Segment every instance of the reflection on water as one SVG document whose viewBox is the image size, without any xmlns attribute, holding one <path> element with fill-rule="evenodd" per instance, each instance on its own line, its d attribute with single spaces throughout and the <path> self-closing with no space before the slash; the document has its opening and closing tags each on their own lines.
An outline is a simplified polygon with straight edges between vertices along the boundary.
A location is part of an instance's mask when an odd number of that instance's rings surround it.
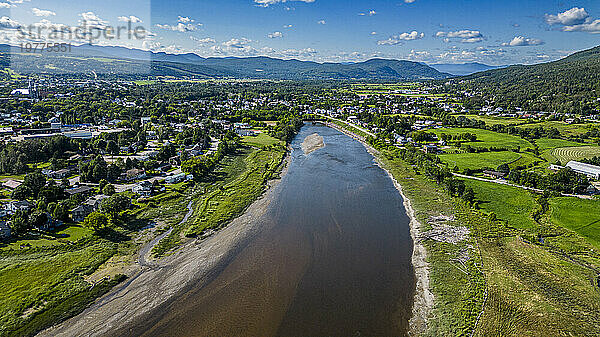
<svg viewBox="0 0 600 337">
<path fill-rule="evenodd" d="M 414 278 L 411 263 L 412 243 L 409 232 L 409 222 L 400 197 L 387 175 L 373 163 L 373 159 L 359 143 L 335 130 L 321 126 L 306 125 L 293 142 L 292 160 L 287 174 L 277 188 L 278 192 L 262 221 L 263 230 L 238 251 L 216 272 L 212 281 L 177 298 L 146 324 L 129 331 L 134 335 L 163 336 L 402 336 L 406 334 L 414 290 Z M 300 146 L 305 137 L 315 133 L 324 137 L 325 147 L 305 156 Z"/>
</svg>

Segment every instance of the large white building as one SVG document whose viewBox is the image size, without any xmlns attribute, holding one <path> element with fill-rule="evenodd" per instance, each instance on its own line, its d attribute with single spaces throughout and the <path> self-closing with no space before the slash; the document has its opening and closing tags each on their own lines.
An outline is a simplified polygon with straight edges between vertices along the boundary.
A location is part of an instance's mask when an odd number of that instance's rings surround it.
<svg viewBox="0 0 600 337">
<path fill-rule="evenodd" d="M 590 178 L 596 180 L 600 180 L 600 167 L 598 166 L 593 165 L 579 162 L 575 161 L 571 161 L 565 165 L 575 172 L 579 173 L 584 174 Z"/>
</svg>

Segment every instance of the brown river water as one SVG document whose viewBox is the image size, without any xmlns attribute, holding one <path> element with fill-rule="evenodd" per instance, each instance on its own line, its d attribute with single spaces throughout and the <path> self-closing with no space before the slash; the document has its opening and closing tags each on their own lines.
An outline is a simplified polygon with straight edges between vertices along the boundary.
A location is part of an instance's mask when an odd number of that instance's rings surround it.
<svg viewBox="0 0 600 337">
<path fill-rule="evenodd" d="M 292 143 L 291 163 L 266 213 L 260 220 L 262 229 L 229 255 L 211 275 L 210 281 L 187 291 L 153 312 L 148 319 L 129 327 L 121 335 L 144 336 L 287 336 L 311 337 L 330 336 L 405 336 L 411 314 L 415 283 L 411 262 L 412 242 L 409 231 L 409 219 L 403 206 L 403 201 L 387 174 L 373 162 L 373 158 L 361 144 L 336 130 L 322 126 L 305 125 Z M 315 132 L 324 138 L 325 146 L 306 156 L 301 148 L 302 141 Z"/>
</svg>

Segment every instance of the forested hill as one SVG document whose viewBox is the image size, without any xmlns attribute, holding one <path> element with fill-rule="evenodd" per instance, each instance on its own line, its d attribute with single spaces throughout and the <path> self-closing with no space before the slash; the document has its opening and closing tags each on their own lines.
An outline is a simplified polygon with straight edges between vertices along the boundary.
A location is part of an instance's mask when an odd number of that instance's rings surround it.
<svg viewBox="0 0 600 337">
<path fill-rule="evenodd" d="M 166 76 L 202 78 L 233 78 L 287 80 L 345 80 L 354 79 L 365 80 L 408 81 L 438 79 L 444 79 L 451 76 L 421 63 L 408 61 L 387 59 L 372 59 L 364 62 L 347 64 L 335 63 L 321 63 L 306 61 L 277 59 L 268 57 L 224 58 L 204 58 L 194 54 L 175 54 L 157 53 L 120 47 L 109 47 L 85 45 L 72 48 L 67 55 L 47 53 L 23 53 L 17 48 L 6 45 L 0 45 L 0 61 L 3 67 L 18 66 L 13 70 L 37 74 L 69 74 L 73 75 L 94 73 L 100 76 L 104 74 L 128 74 L 129 77 L 137 75 Z"/>
<path fill-rule="evenodd" d="M 486 71 L 461 78 L 453 82 L 463 82 L 458 86 L 482 92 L 482 96 L 473 98 L 471 102 L 474 106 L 482 104 L 483 100 L 493 99 L 498 107 L 520 107 L 527 110 L 532 110 L 583 113 L 593 113 L 594 109 L 598 109 L 600 94 L 600 46 L 592 49 L 579 52 L 558 61 L 528 66 L 516 65 L 501 69 Z"/>
</svg>

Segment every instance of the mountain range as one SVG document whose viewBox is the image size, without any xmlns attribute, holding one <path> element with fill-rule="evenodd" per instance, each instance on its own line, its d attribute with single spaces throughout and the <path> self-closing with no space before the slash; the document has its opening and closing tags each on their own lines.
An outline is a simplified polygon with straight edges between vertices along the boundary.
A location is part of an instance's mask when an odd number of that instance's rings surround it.
<svg viewBox="0 0 600 337">
<path fill-rule="evenodd" d="M 469 75 L 480 72 L 495 69 L 499 69 L 505 66 L 492 66 L 480 63 L 474 62 L 470 63 L 456 64 L 430 64 L 429 66 L 443 73 L 446 73 L 458 76 L 462 76 Z"/>
<path fill-rule="evenodd" d="M 67 53 L 43 53 L 41 58 L 39 52 L 30 54 L 21 52 L 20 47 L 0 45 L 1 65 L 13 67 L 18 72 L 58 74 L 83 74 L 93 72 L 98 75 L 125 74 L 132 75 L 168 76 L 202 78 L 231 78 L 289 80 L 349 80 L 353 79 L 360 80 L 407 81 L 448 78 L 452 75 L 440 71 L 421 63 L 409 61 L 385 59 L 374 59 L 357 63 L 319 63 L 310 61 L 286 60 L 267 57 L 248 57 L 204 58 L 192 53 L 182 54 L 169 54 L 161 52 L 156 53 L 137 49 L 89 45 L 75 46 Z"/>
</svg>

